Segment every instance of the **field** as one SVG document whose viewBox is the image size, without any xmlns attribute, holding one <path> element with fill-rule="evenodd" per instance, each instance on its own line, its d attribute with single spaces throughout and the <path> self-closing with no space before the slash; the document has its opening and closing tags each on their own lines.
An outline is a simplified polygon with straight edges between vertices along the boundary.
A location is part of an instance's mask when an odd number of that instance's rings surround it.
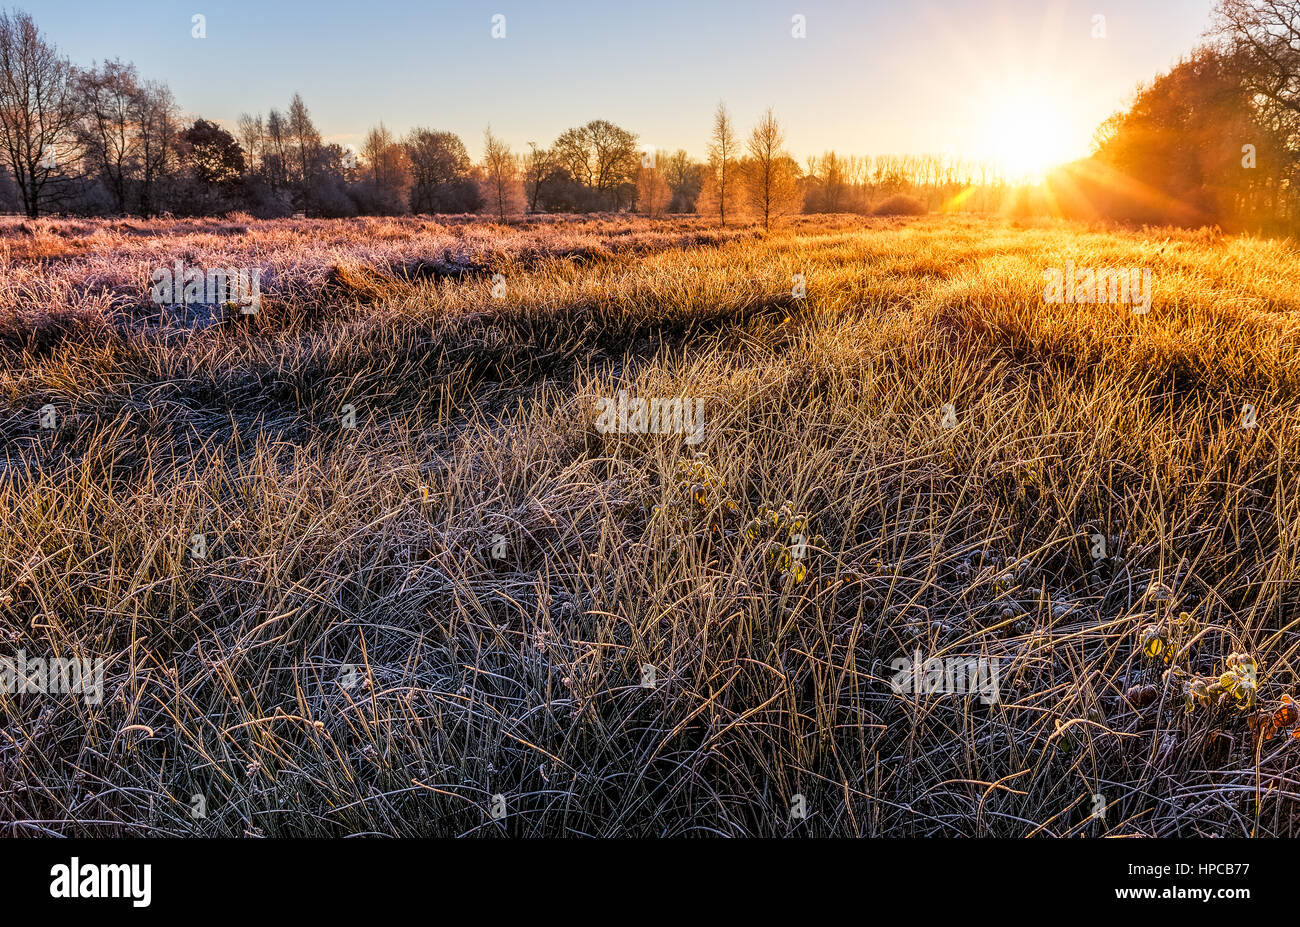
<svg viewBox="0 0 1300 927">
<path fill-rule="evenodd" d="M 1300 258 L 1293 243 L 1166 229 L 1131 230 L 971 217 L 791 219 L 769 233 L 688 219 L 252 220 L 2 220 L 0 237 L 0 656 L 103 658 L 103 698 L 0 690 L 0 832 L 9 835 L 813 835 L 902 836 L 1298 835 L 1300 743 L 1266 721 L 1295 688 L 1300 644 Z M 156 305 L 150 273 L 175 264 L 263 269 L 260 311 Z M 1075 266 L 1152 269 L 1152 309 L 1044 302 L 1044 270 Z M 599 429 L 598 399 L 626 396 L 704 400 L 701 437 Z M 897 689 L 897 660 L 982 660 L 997 668 L 998 697 Z"/>
</svg>

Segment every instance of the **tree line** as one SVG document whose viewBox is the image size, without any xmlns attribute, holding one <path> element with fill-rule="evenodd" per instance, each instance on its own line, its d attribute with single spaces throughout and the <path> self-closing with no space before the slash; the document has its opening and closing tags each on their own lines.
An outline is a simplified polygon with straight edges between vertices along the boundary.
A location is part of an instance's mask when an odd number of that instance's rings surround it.
<svg viewBox="0 0 1300 927">
<path fill-rule="evenodd" d="M 85 215 L 210 215 L 242 211 L 261 217 L 485 213 L 497 215 L 635 210 L 648 215 L 699 213 L 727 223 L 758 221 L 766 226 L 793 212 L 912 214 L 936 210 L 1052 212 L 1137 221 L 1286 226 L 1300 219 L 1300 0 L 1217 0 L 1211 41 L 1168 72 L 1139 87 L 1131 105 L 1099 126 L 1092 156 L 1055 173 L 1039 193 L 1012 182 L 991 162 L 934 156 L 844 156 L 831 150 L 798 163 L 786 149 L 784 130 L 770 109 L 746 133 L 719 103 L 704 158 L 641 147 L 637 134 L 602 118 L 565 130 L 548 147 L 532 143 L 518 153 L 488 128 L 476 163 L 457 134 L 416 126 L 399 137 L 381 124 L 367 132 L 359 150 L 323 141 L 300 94 L 285 109 L 240 116 L 232 131 L 208 119 L 184 117 L 166 84 L 141 78 L 133 65 L 115 59 L 83 69 L 63 58 L 26 12 L 0 13 L 0 207 L 34 217 L 52 212 Z"/>
<path fill-rule="evenodd" d="M 721 103 L 717 108 L 706 161 L 698 161 L 685 151 L 644 150 L 636 134 L 602 118 L 562 132 L 549 147 L 532 143 L 518 153 L 489 129 L 484 133 L 482 159 L 474 163 L 457 134 L 419 126 L 399 137 L 382 124 L 368 131 L 358 150 L 323 141 L 303 98 L 296 93 L 285 109 L 240 116 L 233 130 L 204 118 L 185 118 L 167 85 L 142 78 L 133 65 L 116 59 L 82 69 L 63 58 L 27 13 L 0 14 L 0 207 L 33 217 L 51 213 L 87 215 L 196 216 L 242 211 L 261 217 L 489 213 L 503 218 L 513 214 L 636 210 L 649 215 L 707 213 L 726 223 L 757 220 L 767 225 L 792 212 L 872 211 L 890 203 L 915 212 L 938 206 L 943 190 L 967 184 L 975 175 L 917 158 L 843 158 L 831 152 L 800 166 L 784 147 L 784 132 L 771 110 L 745 135 Z"/>
<path fill-rule="evenodd" d="M 1056 211 L 1071 215 L 1148 224 L 1215 225 L 1233 231 L 1291 232 L 1300 220 L 1300 0 L 1216 0 L 1206 42 L 1164 73 L 1138 87 L 1130 105 L 1110 117 L 1096 131 L 1092 156 L 1052 175 L 1046 196 Z M 1021 202 L 1026 211 L 1037 211 L 1042 204 Z"/>
</svg>

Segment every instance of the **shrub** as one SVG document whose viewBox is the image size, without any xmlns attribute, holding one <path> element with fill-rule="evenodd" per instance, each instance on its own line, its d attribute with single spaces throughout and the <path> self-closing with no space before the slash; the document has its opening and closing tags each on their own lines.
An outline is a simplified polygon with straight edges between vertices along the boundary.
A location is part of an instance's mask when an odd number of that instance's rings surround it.
<svg viewBox="0 0 1300 927">
<path fill-rule="evenodd" d="M 928 214 L 929 210 L 923 202 L 914 197 L 902 194 L 896 194 L 876 204 L 871 211 L 874 216 L 915 216 Z"/>
</svg>

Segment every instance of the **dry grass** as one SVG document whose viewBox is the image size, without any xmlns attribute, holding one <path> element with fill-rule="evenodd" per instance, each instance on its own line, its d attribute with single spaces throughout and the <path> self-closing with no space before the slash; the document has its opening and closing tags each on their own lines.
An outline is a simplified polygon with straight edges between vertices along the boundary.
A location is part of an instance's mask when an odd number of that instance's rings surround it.
<svg viewBox="0 0 1300 927">
<path fill-rule="evenodd" d="M 0 652 L 106 658 L 105 700 L 0 693 L 0 820 L 9 834 L 863 835 L 1296 834 L 1300 741 L 1253 738 L 1238 707 L 1186 710 L 1181 684 L 1138 652 L 1138 635 L 1158 610 L 1190 613 L 1200 632 L 1177 661 L 1187 672 L 1216 673 L 1234 650 L 1257 658 L 1261 707 L 1292 689 L 1298 659 L 1300 263 L 1290 243 L 973 219 L 801 220 L 770 235 L 687 220 L 549 220 L 515 226 L 413 220 L 10 223 L 1 230 Z M 148 302 L 148 270 L 175 262 L 270 268 L 264 312 L 191 331 Z M 623 388 L 635 396 L 706 398 L 704 454 L 720 480 L 702 508 L 683 496 L 673 469 L 695 451 L 678 436 L 600 434 L 593 403 Z M 710 530 L 727 500 L 746 518 L 788 499 L 824 540 L 803 583 L 777 582 L 744 534 Z M 1095 267 L 1151 266 L 1155 303 L 1147 317 L 1118 306 L 1044 305 L 1042 271 L 1070 260 Z M 892 692 L 890 661 L 920 649 L 926 657 L 977 654 L 1001 661 L 1001 701 Z M 1108 559 L 1089 556 L 1093 533 L 1108 535 Z M 37 426 L 44 403 L 60 412 L 53 432 Z M 1245 402 L 1258 408 L 1257 428 L 1238 426 Z M 207 559 L 190 555 L 192 534 L 207 535 Z M 806 275 L 807 299 L 790 297 L 793 274 Z M 940 428 L 942 404 L 954 404 L 958 426 Z M 791 819 L 793 795 L 805 795 L 809 817 Z M 1093 793 L 1106 796 L 1106 820 L 1091 818 Z M 357 428 L 340 427 L 342 405 L 356 407 Z M 1167 585 L 1173 601 L 1152 602 L 1151 583 Z M 506 818 L 492 819 L 492 795 L 506 796 Z M 493 273 L 506 276 L 508 295 L 492 298 Z M 508 538 L 504 561 L 490 555 L 494 535 Z M 1140 708 L 1124 693 L 1150 684 Z"/>
</svg>

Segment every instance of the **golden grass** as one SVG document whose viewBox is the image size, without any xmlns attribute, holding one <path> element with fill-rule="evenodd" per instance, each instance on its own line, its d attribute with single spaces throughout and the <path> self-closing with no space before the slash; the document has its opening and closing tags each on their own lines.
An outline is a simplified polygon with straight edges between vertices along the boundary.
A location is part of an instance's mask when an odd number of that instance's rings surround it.
<svg viewBox="0 0 1300 927">
<path fill-rule="evenodd" d="M 1297 319 L 1300 263 L 1290 242 L 958 218 L 891 221 L 838 218 L 718 233 L 699 220 L 601 220 L 513 227 L 463 222 L 457 274 L 419 272 L 457 232 L 398 221 L 239 223 L 220 235 L 199 223 L 139 223 L 138 240 L 87 221 L 71 232 L 73 265 L 56 269 L 10 252 L 10 285 L 0 293 L 5 468 L 0 483 L 0 652 L 106 658 L 105 700 L 0 693 L 0 818 L 9 834 L 335 834 L 1296 835 L 1296 741 L 1253 738 L 1238 707 L 1187 710 L 1181 684 L 1139 653 L 1139 634 L 1163 610 L 1189 613 L 1201 631 L 1180 661 L 1187 672 L 1216 673 L 1232 651 L 1259 661 L 1259 706 L 1270 707 L 1295 685 L 1300 538 Z M 267 311 L 199 332 L 151 323 L 141 272 L 179 258 L 272 267 Z M 678 461 L 695 453 L 679 436 L 601 434 L 594 425 L 595 400 L 625 389 L 635 396 L 706 398 L 704 455 L 720 481 L 701 510 L 672 478 Z M 710 530 L 726 500 L 746 519 L 788 500 L 825 540 L 802 584 L 774 581 L 761 545 Z M 981 655 L 1001 662 L 1001 700 L 892 692 L 890 661 L 920 651 L 927 656 Z M 1042 303 L 1043 269 L 1075 265 L 1154 269 L 1153 310 Z M 58 428 L 40 430 L 37 409 L 52 402 Z M 1092 534 L 1108 537 L 1108 559 L 1089 555 Z M 1256 428 L 1239 427 L 1243 403 L 1259 410 Z M 806 277 L 807 299 L 791 298 L 792 275 Z M 206 535 L 207 559 L 190 554 L 193 534 Z M 1150 584 L 1169 586 L 1172 602 L 1152 602 Z M 491 273 L 505 275 L 507 297 L 493 298 Z M 808 817 L 791 818 L 792 796 L 805 796 Z M 941 428 L 941 406 L 951 403 L 958 425 Z M 357 428 L 341 427 L 342 406 L 356 408 Z M 111 265 L 134 267 L 96 288 Z"/>
</svg>

